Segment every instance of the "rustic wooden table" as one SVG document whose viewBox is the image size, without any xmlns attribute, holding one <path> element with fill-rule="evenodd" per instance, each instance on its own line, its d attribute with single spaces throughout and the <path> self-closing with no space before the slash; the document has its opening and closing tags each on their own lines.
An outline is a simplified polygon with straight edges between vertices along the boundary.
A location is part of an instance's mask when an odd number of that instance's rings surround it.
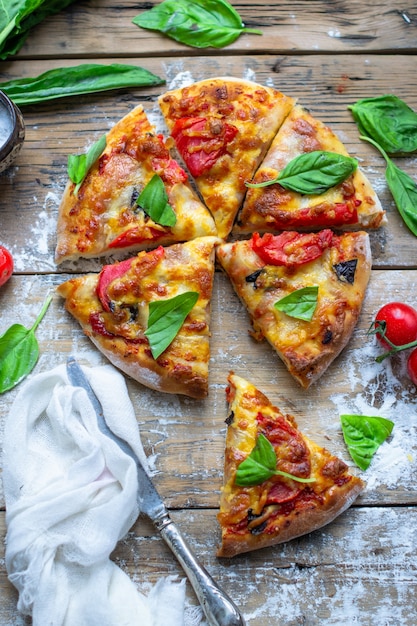
<svg viewBox="0 0 417 626">
<path fill-rule="evenodd" d="M 416 388 L 407 379 L 403 357 L 378 365 L 374 360 L 379 347 L 365 334 L 378 308 L 387 301 L 400 300 L 417 305 L 417 243 L 399 217 L 384 178 L 384 162 L 372 147 L 362 142 L 347 106 L 358 99 L 393 92 L 417 110 L 417 6 L 412 0 L 370 1 L 303 0 L 293 3 L 242 0 L 234 5 L 247 26 L 261 28 L 263 36 L 244 35 L 226 49 L 198 51 L 131 24 L 134 16 L 158 2 L 137 3 L 132 0 L 81 0 L 34 28 L 18 55 L 0 64 L 0 80 L 34 76 L 49 69 L 87 62 L 125 62 L 140 65 L 165 79 L 167 89 L 212 76 L 232 75 L 271 85 L 292 96 L 335 130 L 362 166 L 377 191 L 388 216 L 388 225 L 371 235 L 373 258 L 372 276 L 360 320 L 349 345 L 315 387 L 303 392 L 291 379 L 268 345 L 255 343 L 248 333 L 249 319 L 223 274 L 216 271 L 212 315 L 210 393 L 206 402 L 159 394 L 127 379 L 147 453 L 153 456 L 158 473 L 154 479 L 172 514 L 202 562 L 236 601 L 250 626 L 341 625 L 415 625 L 417 621 L 417 581 L 415 555 L 417 544 L 417 490 Z M 222 472 L 226 409 L 225 394 L 226 378 L 230 369 L 250 379 L 283 409 L 294 414 L 303 431 L 351 464 L 340 430 L 340 413 L 381 415 L 396 422 L 391 438 L 380 449 L 369 469 L 361 474 L 368 485 L 353 507 L 325 528 L 290 543 L 228 560 L 215 559 L 219 530 L 216 519 Z M 15 165 L 0 176 L 0 243 L 12 250 L 16 273 L 0 291 L 0 333 L 15 322 L 31 326 L 48 291 L 75 273 L 99 269 L 99 263 L 85 261 L 57 268 L 54 261 L 57 209 L 66 180 L 67 154 L 80 152 L 140 102 L 155 123 L 162 124 L 156 101 L 164 87 L 121 90 L 22 108 L 26 124 L 26 141 Z M 174 558 L 149 522 L 140 517 L 126 538 L 118 545 L 112 556 L 144 592 L 162 575 L 183 573 Z M 66 312 L 57 296 L 37 332 L 41 354 L 35 372 L 45 371 L 65 361 L 67 354 L 75 352 L 84 363 L 94 365 L 105 361 Z M 6 577 L 3 541 L 0 547 L 0 625 L 31 624 L 16 609 L 17 593 Z M 19 387 L 0 396 L 0 447 L 6 418 Z M 402 158 L 402 168 L 417 178 L 417 157 Z M 0 490 L 0 535 L 5 538 L 5 504 Z M 187 603 L 198 604 L 189 585 Z"/>
</svg>

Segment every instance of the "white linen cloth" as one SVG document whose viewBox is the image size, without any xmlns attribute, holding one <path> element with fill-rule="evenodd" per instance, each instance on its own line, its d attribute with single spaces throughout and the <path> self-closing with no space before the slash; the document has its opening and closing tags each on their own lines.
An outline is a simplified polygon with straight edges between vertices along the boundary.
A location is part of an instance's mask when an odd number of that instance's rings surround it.
<svg viewBox="0 0 417 626">
<path fill-rule="evenodd" d="M 85 391 L 69 384 L 64 364 L 48 372 L 36 375 L 26 383 L 16 397 L 6 422 L 4 448 L 3 477 L 6 505 L 6 566 L 10 580 L 19 591 L 18 610 L 32 616 L 34 626 L 183 626 L 185 622 L 185 579 L 179 582 L 170 577 L 160 579 L 147 596 L 140 593 L 130 579 L 109 557 L 119 539 L 126 535 L 139 513 L 136 499 L 138 480 L 134 462 L 109 438 L 102 434 L 98 428 L 94 410 Z M 128 441 L 143 463 L 147 463 L 140 439 L 138 426 L 123 376 L 110 365 L 83 369 L 101 403 L 106 421 L 113 431 Z M 192 622 L 200 623 L 201 613 L 194 611 Z"/>
</svg>

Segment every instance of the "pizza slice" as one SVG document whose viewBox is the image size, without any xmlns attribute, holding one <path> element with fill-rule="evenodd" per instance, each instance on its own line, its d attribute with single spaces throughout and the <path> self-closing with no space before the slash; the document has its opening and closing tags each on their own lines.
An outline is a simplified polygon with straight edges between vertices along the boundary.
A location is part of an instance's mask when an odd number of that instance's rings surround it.
<svg viewBox="0 0 417 626">
<path fill-rule="evenodd" d="M 251 239 L 220 244 L 217 249 L 217 259 L 229 277 L 237 294 L 248 310 L 256 339 L 267 338 L 292 375 L 305 389 L 317 380 L 344 348 L 351 336 L 359 316 L 371 270 L 371 254 L 368 234 L 362 231 L 336 235 L 329 228 L 316 233 L 299 233 L 295 231 L 286 231 L 278 235 L 266 233 L 262 236 L 255 232 Z"/>
<path fill-rule="evenodd" d="M 218 551 L 218 557 L 232 557 L 238 554 L 282 543 L 311 532 L 329 523 L 351 505 L 365 485 L 361 479 L 351 474 L 344 462 L 303 435 L 291 415 L 285 415 L 269 401 L 267 397 L 252 384 L 232 373 L 228 378 L 227 398 L 229 403 L 229 412 L 225 451 L 224 482 L 221 493 L 218 518 L 221 528 L 221 545 Z"/>
<path fill-rule="evenodd" d="M 374 229 L 386 223 L 386 217 L 379 200 L 369 181 L 358 167 L 351 176 L 323 193 L 316 195 L 303 194 L 286 189 L 278 183 L 255 188 L 249 188 L 241 211 L 237 219 L 239 233 L 291 230 L 318 230 L 322 228 L 335 227 L 351 230 L 355 228 Z M 337 153 L 345 156 L 349 156 L 343 144 L 331 130 L 300 106 L 296 105 L 285 120 L 274 139 L 268 152 L 252 180 L 247 179 L 247 182 L 256 184 L 274 180 L 291 161 L 303 154 L 318 151 Z"/>
<path fill-rule="evenodd" d="M 171 156 L 162 136 L 156 133 L 142 107 L 138 106 L 119 121 L 106 136 L 106 147 L 89 170 L 81 186 L 69 181 L 65 189 L 59 209 L 57 228 L 56 262 L 100 256 L 118 251 L 134 251 L 187 240 L 197 237 L 217 234 L 213 218 L 191 187 L 186 172 Z"/>
<path fill-rule="evenodd" d="M 222 77 L 204 80 L 166 93 L 159 98 L 159 104 L 169 130 L 176 144 L 177 149 L 191 174 L 202 197 L 214 217 L 220 237 L 225 238 L 231 231 L 235 217 L 246 192 L 245 181 L 250 180 L 265 154 L 274 136 L 294 104 L 294 100 L 271 88 L 246 80 L 229 77 Z"/>
<path fill-rule="evenodd" d="M 160 246 L 150 251 L 141 251 L 136 256 L 120 262 L 104 266 L 99 274 L 88 274 L 68 280 L 57 288 L 58 293 L 65 298 L 65 307 L 80 324 L 85 333 L 112 364 L 145 386 L 164 392 L 182 394 L 197 398 L 203 398 L 208 394 L 209 333 L 209 318 L 214 269 L 214 247 L 219 240 L 215 237 L 203 237 L 165 247 Z"/>
</svg>

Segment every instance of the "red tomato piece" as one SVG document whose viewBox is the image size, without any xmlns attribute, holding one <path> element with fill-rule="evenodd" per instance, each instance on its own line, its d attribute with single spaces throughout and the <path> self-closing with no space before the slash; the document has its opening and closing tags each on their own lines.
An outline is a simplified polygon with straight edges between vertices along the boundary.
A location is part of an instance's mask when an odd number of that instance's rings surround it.
<svg viewBox="0 0 417 626">
<path fill-rule="evenodd" d="M 183 183 L 187 181 L 187 175 L 183 168 L 173 159 L 169 158 L 165 159 L 157 157 L 152 160 L 152 167 L 155 172 L 160 176 L 164 183 L 169 185 L 173 185 L 179 183 Z"/>
<path fill-rule="evenodd" d="M 400 302 L 391 302 L 383 306 L 377 313 L 375 323 L 375 328 L 382 327 L 381 322 L 385 322 L 385 337 L 396 346 L 401 346 L 417 340 L 417 310 L 407 304 Z M 380 333 L 377 334 L 378 339 L 385 348 L 391 348 Z"/>
<path fill-rule="evenodd" d="M 417 386 L 417 349 L 414 349 L 409 356 L 407 362 L 407 371 L 410 378 L 413 383 Z"/>
<path fill-rule="evenodd" d="M 111 311 L 110 304 L 110 299 L 107 292 L 109 284 L 114 280 L 124 275 L 130 268 L 135 257 L 134 257 L 113 265 L 105 265 L 100 273 L 98 282 L 97 284 L 96 293 L 105 311 L 109 312 Z"/>
<path fill-rule="evenodd" d="M 134 227 L 117 236 L 109 245 L 109 248 L 124 248 L 138 244 L 142 243 L 145 241 L 150 243 L 156 240 L 165 234 L 165 232 L 150 228 L 149 229 L 151 233 L 151 238 L 144 237 L 142 229 L 138 227 Z"/>
<path fill-rule="evenodd" d="M 301 265 L 309 262 L 321 256 L 326 248 L 332 245 L 333 238 L 333 233 L 329 228 L 316 233 L 300 233 L 292 231 L 283 232 L 279 235 L 273 235 L 270 233 L 266 233 L 261 237 L 258 233 L 254 233 L 252 239 L 252 248 L 265 263 L 274 265 L 295 266 Z"/>
<path fill-rule="evenodd" d="M 171 134 L 175 140 L 177 148 L 188 168 L 192 176 L 199 176 L 204 172 L 210 169 L 216 162 L 220 156 L 226 154 L 227 150 L 227 146 L 234 138 L 239 130 L 236 127 L 221 120 L 216 118 L 210 119 L 198 117 L 180 119 L 176 121 Z"/>
<path fill-rule="evenodd" d="M 0 246 L 0 286 L 7 282 L 7 281 L 11 276 L 13 272 L 14 266 L 12 255 L 10 253 L 4 246 Z"/>
</svg>

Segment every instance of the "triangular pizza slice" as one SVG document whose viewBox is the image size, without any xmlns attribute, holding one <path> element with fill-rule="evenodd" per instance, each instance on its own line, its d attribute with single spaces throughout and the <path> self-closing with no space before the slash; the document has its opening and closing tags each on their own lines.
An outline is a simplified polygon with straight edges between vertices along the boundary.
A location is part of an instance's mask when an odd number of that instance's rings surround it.
<svg viewBox="0 0 417 626">
<path fill-rule="evenodd" d="M 283 414 L 267 397 L 252 384 L 234 374 L 229 374 L 227 396 L 229 404 L 229 411 L 225 453 L 224 482 L 221 493 L 218 520 L 220 524 L 222 537 L 217 556 L 228 557 L 285 542 L 315 530 L 327 524 L 349 507 L 365 486 L 363 481 L 350 473 L 347 464 L 303 435 L 292 416 Z"/>
<path fill-rule="evenodd" d="M 137 381 L 153 389 L 165 392 L 182 394 L 197 398 L 204 398 L 208 392 L 208 367 L 210 354 L 209 337 L 209 319 L 214 270 L 214 246 L 219 240 L 215 237 L 204 237 L 166 247 L 160 246 L 150 251 L 141 251 L 136 256 L 120 262 L 104 266 L 99 274 L 88 274 L 70 279 L 57 288 L 58 293 L 65 298 L 65 307 L 80 324 L 85 333 L 110 362 Z"/>
<path fill-rule="evenodd" d="M 248 310 L 254 330 L 253 336 L 258 339 L 266 338 L 285 364 L 289 372 L 305 389 L 320 377 L 349 341 L 359 316 L 371 271 L 371 254 L 368 234 L 363 231 L 335 235 L 329 228 L 315 233 L 301 233 L 294 231 L 287 231 L 277 235 L 266 233 L 262 236 L 255 232 L 250 239 L 221 244 L 217 249 L 217 259 L 229 277 L 236 292 Z"/>
<path fill-rule="evenodd" d="M 188 240 L 202 236 L 216 235 L 217 231 L 211 214 L 190 186 L 187 173 L 171 156 L 162 136 L 155 131 L 141 106 L 137 106 L 117 123 L 107 134 L 105 148 L 89 169 L 81 185 L 69 181 L 65 189 L 59 209 L 57 229 L 56 263 L 81 257 L 96 257 L 119 251 L 134 251 Z"/>
<path fill-rule="evenodd" d="M 239 232 L 243 233 L 290 230 L 317 230 L 328 227 L 336 227 L 351 230 L 355 228 L 376 228 L 386 223 L 386 217 L 376 193 L 362 171 L 357 167 L 353 174 L 338 184 L 320 194 L 304 194 L 282 187 L 279 182 L 256 188 L 249 188 L 237 222 Z M 304 154 L 320 151 L 336 153 L 349 157 L 347 150 L 339 139 L 330 129 L 297 104 L 290 113 L 276 135 L 265 158 L 253 178 L 247 182 L 257 184 L 275 180 L 282 170 L 294 159 Z"/>
<path fill-rule="evenodd" d="M 225 238 L 231 231 L 236 214 L 242 203 L 246 190 L 245 181 L 250 179 L 263 158 L 274 136 L 294 104 L 294 100 L 274 89 L 246 80 L 230 77 L 219 77 L 196 82 L 188 86 L 170 91 L 160 96 L 159 104 L 169 130 L 175 141 L 177 149 L 194 179 L 201 196 L 213 215 L 217 226 L 219 236 Z"/>
</svg>

